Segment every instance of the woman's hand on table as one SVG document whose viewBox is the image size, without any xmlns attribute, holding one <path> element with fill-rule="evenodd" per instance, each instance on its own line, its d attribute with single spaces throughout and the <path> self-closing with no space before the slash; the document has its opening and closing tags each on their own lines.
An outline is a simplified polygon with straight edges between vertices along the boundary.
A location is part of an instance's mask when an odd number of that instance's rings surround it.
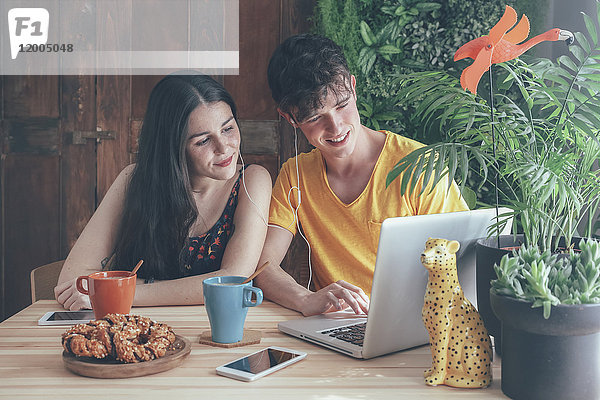
<svg viewBox="0 0 600 400">
<path fill-rule="evenodd" d="M 74 311 L 82 309 L 91 309 L 91 306 L 89 296 L 79 292 L 76 287 L 76 278 L 72 279 L 56 286 L 54 290 L 56 300 L 67 310 Z"/>
<path fill-rule="evenodd" d="M 349 307 L 357 314 L 367 314 L 369 306 L 369 299 L 362 289 L 343 280 L 340 280 L 308 295 L 305 300 L 301 311 L 304 316 L 308 316 L 342 310 Z"/>
</svg>

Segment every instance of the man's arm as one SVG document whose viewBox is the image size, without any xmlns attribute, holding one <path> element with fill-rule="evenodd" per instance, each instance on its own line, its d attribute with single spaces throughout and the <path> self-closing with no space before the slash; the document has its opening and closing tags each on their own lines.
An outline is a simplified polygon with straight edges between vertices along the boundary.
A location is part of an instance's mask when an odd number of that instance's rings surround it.
<svg viewBox="0 0 600 400">
<path fill-rule="evenodd" d="M 298 284 L 293 278 L 280 267 L 282 261 L 288 249 L 293 237 L 292 233 L 282 228 L 275 226 L 269 226 L 264 247 L 260 258 L 259 265 L 269 260 L 270 265 L 260 274 L 255 278 L 256 286 L 261 288 L 266 298 L 283 306 L 300 312 L 306 316 L 319 314 L 330 311 L 343 309 L 348 305 L 357 313 L 367 313 L 369 304 L 369 299 L 361 289 L 344 281 L 339 281 L 331 284 L 316 292 L 311 291 Z"/>
</svg>

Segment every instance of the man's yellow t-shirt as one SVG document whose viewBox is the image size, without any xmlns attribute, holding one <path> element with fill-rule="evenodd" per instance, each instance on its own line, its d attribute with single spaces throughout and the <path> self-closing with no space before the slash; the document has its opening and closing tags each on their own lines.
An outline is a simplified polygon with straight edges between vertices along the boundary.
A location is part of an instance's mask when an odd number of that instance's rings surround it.
<svg viewBox="0 0 600 400">
<path fill-rule="evenodd" d="M 400 195 L 400 177 L 392 182 L 387 189 L 385 185 L 387 174 L 400 159 L 423 145 L 415 141 L 386 131 L 386 141 L 368 183 L 361 194 L 350 204 L 343 203 L 330 188 L 326 174 L 324 160 L 318 148 L 297 156 L 299 180 L 296 173 L 296 164 L 293 157 L 284 163 L 274 186 L 271 200 L 269 223 L 288 229 L 294 236 L 298 229 L 293 215 L 296 208 L 300 226 L 311 247 L 311 258 L 315 287 L 319 289 L 341 279 L 360 287 L 370 295 L 380 230 L 383 220 L 390 217 L 418 215 L 468 210 L 456 184 L 447 191 L 447 179 L 442 179 L 432 193 L 427 189 L 419 197 L 420 187 L 411 194 Z M 300 187 L 300 205 L 298 208 L 298 193 L 294 186 Z"/>
</svg>

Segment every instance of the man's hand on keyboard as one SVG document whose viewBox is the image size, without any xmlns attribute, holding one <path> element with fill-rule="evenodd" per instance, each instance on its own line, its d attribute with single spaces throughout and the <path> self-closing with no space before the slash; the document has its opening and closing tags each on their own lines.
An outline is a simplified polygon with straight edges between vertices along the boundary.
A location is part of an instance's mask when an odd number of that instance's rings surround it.
<svg viewBox="0 0 600 400">
<path fill-rule="evenodd" d="M 306 298 L 304 302 L 304 306 L 301 310 L 304 316 L 315 315 L 335 311 L 339 311 L 349 307 L 357 314 L 367 314 L 369 306 L 369 299 L 362 289 L 342 280 L 340 280 L 327 286 L 316 292 L 311 292 Z"/>
</svg>

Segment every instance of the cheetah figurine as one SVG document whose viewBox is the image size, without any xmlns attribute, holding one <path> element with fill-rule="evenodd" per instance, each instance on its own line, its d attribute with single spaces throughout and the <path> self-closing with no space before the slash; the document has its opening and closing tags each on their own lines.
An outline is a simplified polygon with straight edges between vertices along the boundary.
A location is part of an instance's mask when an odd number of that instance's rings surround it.
<svg viewBox="0 0 600 400">
<path fill-rule="evenodd" d="M 479 314 L 473 305 L 466 299 L 459 283 L 456 265 L 456 253 L 460 246 L 460 242 L 429 238 L 420 259 L 429 275 L 422 313 L 423 320 L 430 337 L 429 341 L 432 355 L 432 367 L 424 373 L 426 385 L 445 385 L 463 388 L 480 388 L 488 386 L 492 380 L 492 373 L 491 369 L 492 353 L 490 338 Z"/>
</svg>

